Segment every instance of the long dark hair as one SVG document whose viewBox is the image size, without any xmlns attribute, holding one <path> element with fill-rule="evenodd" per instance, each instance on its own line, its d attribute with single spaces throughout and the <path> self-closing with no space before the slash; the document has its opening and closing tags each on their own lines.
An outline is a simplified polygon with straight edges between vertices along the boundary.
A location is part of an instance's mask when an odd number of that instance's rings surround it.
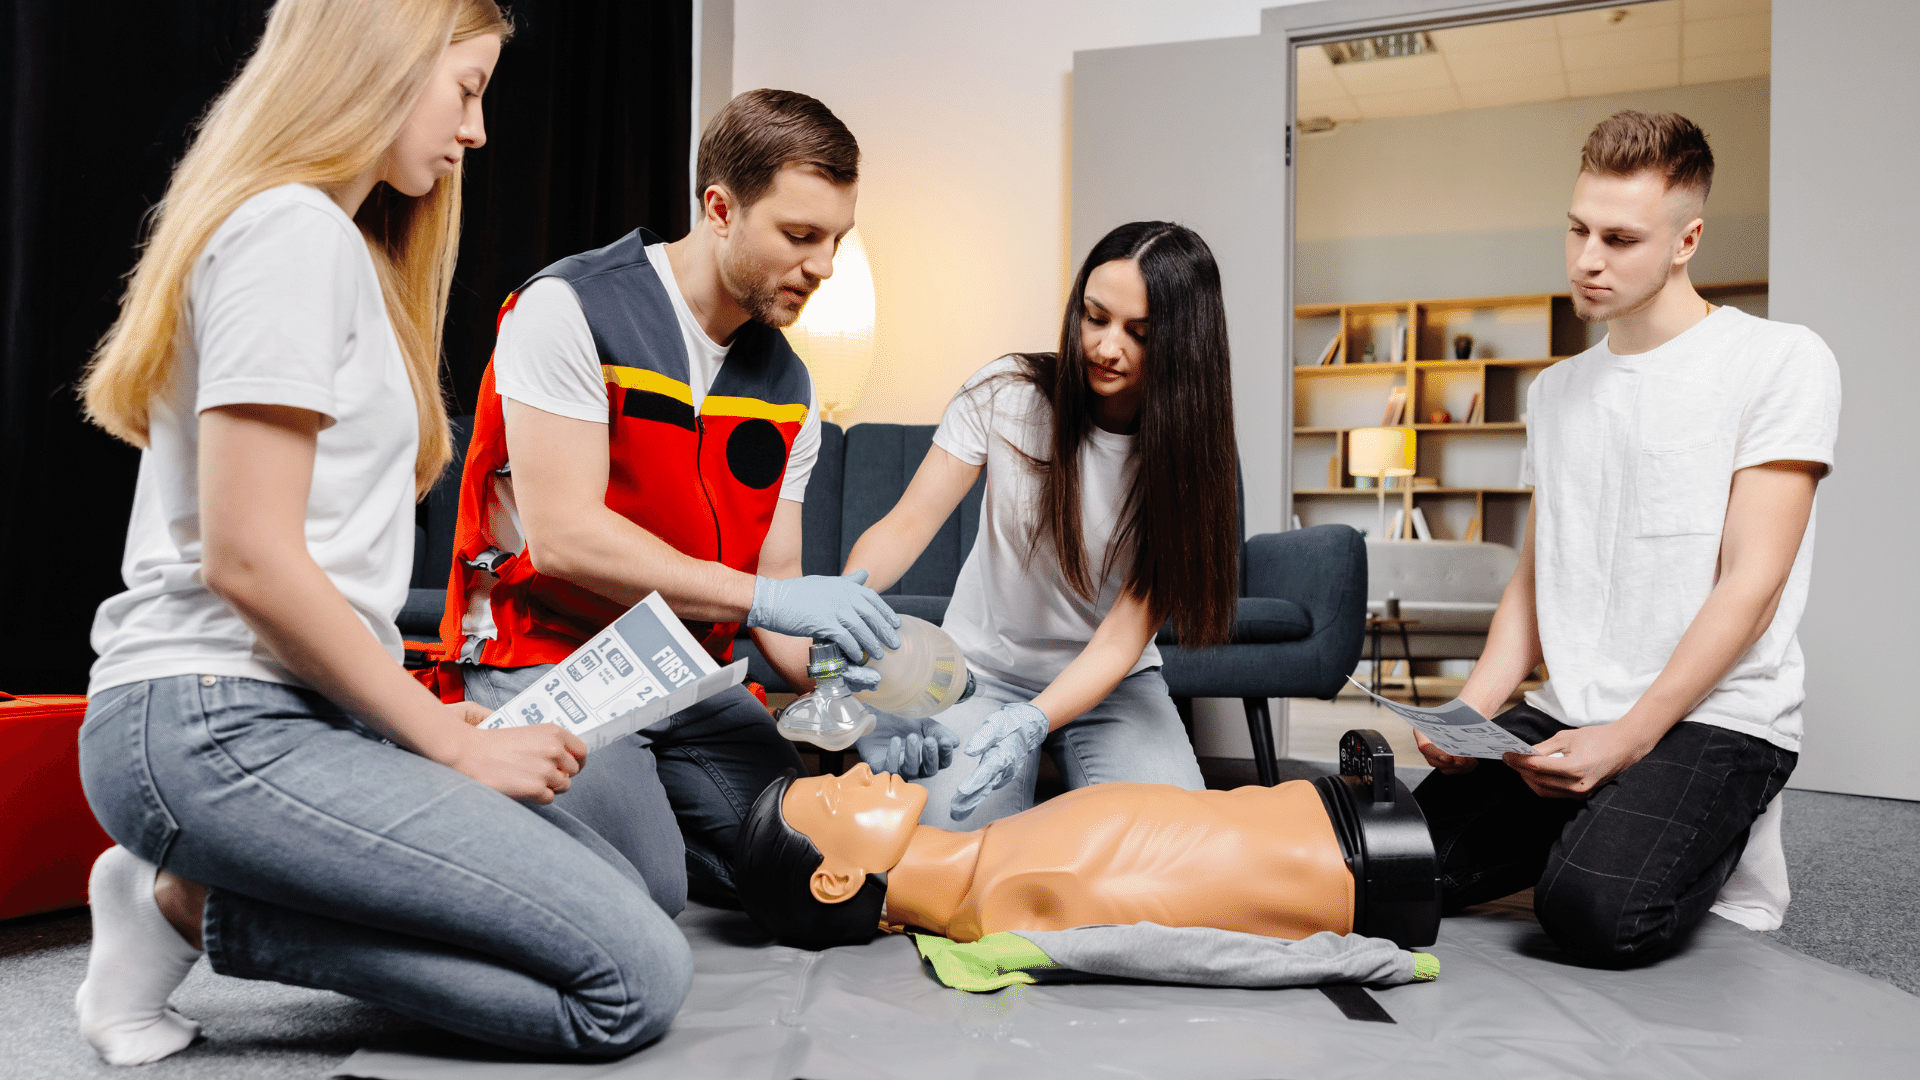
<svg viewBox="0 0 1920 1080">
<path fill-rule="evenodd" d="M 1134 450 L 1138 471 L 1121 511 L 1112 551 L 1131 543 L 1133 555 L 1124 588 L 1145 600 L 1158 618 L 1170 620 L 1181 642 L 1191 647 L 1228 641 L 1238 587 L 1237 453 L 1234 433 L 1229 346 L 1219 270 L 1207 244 L 1192 230 L 1170 222 L 1130 222 L 1111 231 L 1095 245 L 1077 274 L 1064 316 L 1058 353 L 1022 354 L 1023 373 L 1051 404 L 1053 425 L 1051 460 L 1027 459 L 1041 480 L 1035 551 L 1043 538 L 1051 541 L 1064 578 L 1077 593 L 1091 600 L 1098 594 L 1082 534 L 1080 447 L 1094 424 L 1094 406 L 1081 339 L 1086 283 L 1093 269 L 1116 259 L 1136 262 L 1149 296 L 1142 401 Z"/>
</svg>

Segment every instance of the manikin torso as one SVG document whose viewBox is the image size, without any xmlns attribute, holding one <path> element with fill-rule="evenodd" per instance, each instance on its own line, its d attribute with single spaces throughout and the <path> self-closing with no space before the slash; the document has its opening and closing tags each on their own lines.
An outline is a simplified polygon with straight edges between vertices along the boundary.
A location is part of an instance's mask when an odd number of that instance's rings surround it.
<svg viewBox="0 0 1920 1080">
<path fill-rule="evenodd" d="M 1170 926 L 1201 926 L 1293 939 L 1321 931 L 1352 931 L 1355 885 L 1319 796 L 1306 780 L 1270 788 L 1251 786 L 1229 791 L 1187 791 L 1167 785 L 1112 783 L 1081 788 L 968 834 L 917 826 L 905 856 L 887 875 L 887 922 L 913 924 L 963 942 L 1004 930 L 1053 930 L 1093 924 L 1152 922 Z"/>
</svg>

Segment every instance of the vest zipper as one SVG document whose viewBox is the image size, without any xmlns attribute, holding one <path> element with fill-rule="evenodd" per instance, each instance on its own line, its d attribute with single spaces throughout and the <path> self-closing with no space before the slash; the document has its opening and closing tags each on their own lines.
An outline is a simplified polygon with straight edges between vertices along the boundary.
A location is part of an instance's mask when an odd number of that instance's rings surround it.
<svg viewBox="0 0 1920 1080">
<path fill-rule="evenodd" d="M 716 547 L 715 561 L 724 563 L 723 535 L 709 487 L 706 481 L 704 471 L 704 438 L 705 430 L 704 417 L 697 412 L 694 419 L 696 435 L 696 474 L 713 523 Z"/>
</svg>

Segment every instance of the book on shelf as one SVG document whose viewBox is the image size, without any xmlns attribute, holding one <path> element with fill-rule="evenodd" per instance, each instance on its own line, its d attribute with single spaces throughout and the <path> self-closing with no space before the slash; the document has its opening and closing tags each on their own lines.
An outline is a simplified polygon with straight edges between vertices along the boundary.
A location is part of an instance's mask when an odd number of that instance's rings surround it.
<svg viewBox="0 0 1920 1080">
<path fill-rule="evenodd" d="M 1421 507 L 1415 506 L 1411 513 L 1411 518 L 1413 529 L 1418 539 L 1422 541 L 1430 541 L 1434 539 L 1427 520 Z"/>
<path fill-rule="evenodd" d="M 1300 516 L 1296 513 L 1291 515 L 1291 527 L 1295 530 L 1301 530 L 1303 526 Z"/>
<path fill-rule="evenodd" d="M 1428 477 L 1416 476 L 1411 478 L 1411 487 L 1418 489 L 1421 488 L 1435 488 L 1439 487 L 1439 481 L 1437 477 Z"/>
<path fill-rule="evenodd" d="M 1401 417 L 1405 413 L 1408 402 L 1407 388 L 1403 386 L 1395 386 L 1390 393 L 1383 416 L 1382 426 L 1395 426 L 1401 423 Z"/>
<path fill-rule="evenodd" d="M 1340 456 L 1337 452 L 1328 459 L 1327 474 L 1327 487 L 1334 489 L 1341 488 L 1342 482 Z"/>
<path fill-rule="evenodd" d="M 1482 394 L 1476 392 L 1472 397 L 1465 423 L 1470 424 L 1484 424 L 1484 402 Z"/>
<path fill-rule="evenodd" d="M 1400 314 L 1396 314 L 1393 335 L 1389 348 L 1390 363 L 1400 364 L 1405 360 L 1405 345 L 1407 333 L 1406 317 Z"/>
<path fill-rule="evenodd" d="M 1405 509 L 1396 509 L 1394 513 L 1389 531 L 1387 535 L 1387 539 L 1399 540 L 1403 537 L 1405 526 Z"/>
<path fill-rule="evenodd" d="M 1327 366 L 1334 363 L 1336 358 L 1340 352 L 1343 336 L 1342 332 L 1337 332 L 1321 352 L 1316 366 Z"/>
</svg>

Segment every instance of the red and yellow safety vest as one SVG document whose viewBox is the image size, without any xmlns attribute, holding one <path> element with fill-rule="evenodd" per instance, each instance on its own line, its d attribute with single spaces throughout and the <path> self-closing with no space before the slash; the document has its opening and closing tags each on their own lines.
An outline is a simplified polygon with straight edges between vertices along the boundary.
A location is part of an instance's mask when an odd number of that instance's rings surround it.
<svg viewBox="0 0 1920 1080">
<path fill-rule="evenodd" d="M 606 505 L 688 556 L 755 573 L 780 492 L 789 453 L 808 413 L 812 382 L 780 331 L 757 322 L 743 324 L 698 411 L 688 384 L 689 362 L 671 299 L 643 249 L 661 241 L 643 229 L 605 247 L 561 260 L 531 278 L 502 304 L 502 319 L 531 281 L 553 276 L 567 281 L 579 299 L 601 359 L 608 404 L 610 455 Z M 626 607 L 538 569 L 539 553 L 530 547 L 515 555 L 494 548 L 483 526 L 495 476 L 512 474 L 501 405 L 490 362 L 483 378 L 461 484 L 453 564 L 441 634 L 446 657 L 504 667 L 558 662 L 621 614 Z M 496 637 L 466 642 L 461 618 L 489 572 L 496 578 L 487 597 Z M 738 623 L 686 623 L 714 657 L 728 662 Z"/>
</svg>

